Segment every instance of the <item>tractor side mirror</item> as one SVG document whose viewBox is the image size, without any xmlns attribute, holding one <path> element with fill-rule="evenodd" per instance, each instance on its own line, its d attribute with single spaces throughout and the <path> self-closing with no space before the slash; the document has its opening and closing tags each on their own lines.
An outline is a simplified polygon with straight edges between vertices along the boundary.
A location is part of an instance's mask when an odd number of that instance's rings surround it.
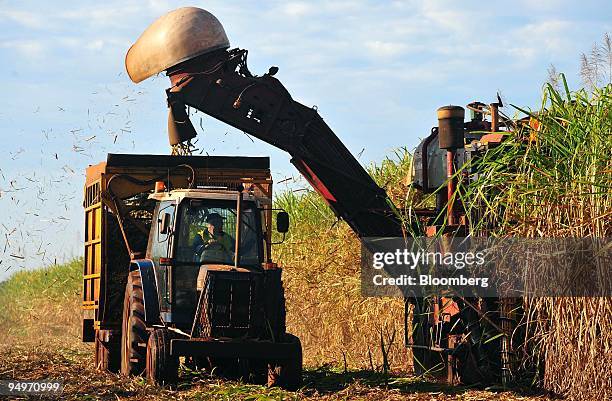
<svg viewBox="0 0 612 401">
<path fill-rule="evenodd" d="M 288 232 L 289 230 L 289 217 L 288 213 L 284 211 L 279 211 L 276 217 L 276 221 L 277 231 L 284 234 Z"/>
<path fill-rule="evenodd" d="M 160 225 L 159 229 L 159 233 L 165 235 L 169 234 L 170 231 L 171 215 L 170 213 L 164 213 L 162 217 L 159 221 Z"/>
</svg>

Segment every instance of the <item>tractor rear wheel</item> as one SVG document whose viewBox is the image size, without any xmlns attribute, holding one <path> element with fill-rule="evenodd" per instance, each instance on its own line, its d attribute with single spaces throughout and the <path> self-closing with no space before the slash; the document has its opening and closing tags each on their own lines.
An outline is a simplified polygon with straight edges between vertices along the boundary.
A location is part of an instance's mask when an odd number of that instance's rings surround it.
<svg viewBox="0 0 612 401">
<path fill-rule="evenodd" d="M 174 385 L 178 380 L 178 372 L 179 362 L 178 357 L 170 355 L 170 345 L 171 335 L 167 329 L 155 329 L 148 339 L 146 357 L 146 376 L 149 383 L 156 385 Z"/>
<path fill-rule="evenodd" d="M 268 368 L 268 386 L 277 386 L 290 391 L 294 391 L 300 388 L 302 384 L 302 350 L 301 343 L 298 337 L 290 334 L 286 334 L 285 341 L 294 345 L 294 349 L 289 358 L 271 363 Z"/>
<path fill-rule="evenodd" d="M 143 374 L 145 367 L 146 347 L 148 336 L 144 319 L 144 306 L 142 285 L 139 271 L 133 271 L 129 273 L 125 291 L 123 314 L 122 332 L 121 345 L 121 373 L 126 376 Z"/>
</svg>

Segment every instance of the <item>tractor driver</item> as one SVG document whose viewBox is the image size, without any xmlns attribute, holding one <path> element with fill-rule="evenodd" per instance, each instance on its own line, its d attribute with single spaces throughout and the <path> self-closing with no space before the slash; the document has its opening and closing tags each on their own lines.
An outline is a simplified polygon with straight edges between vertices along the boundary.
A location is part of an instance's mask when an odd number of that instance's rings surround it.
<svg viewBox="0 0 612 401">
<path fill-rule="evenodd" d="M 207 228 L 198 232 L 193 242 L 193 247 L 197 256 L 199 254 L 199 260 L 203 262 L 208 262 L 231 263 L 233 260 L 235 241 L 231 236 L 223 231 L 223 217 L 217 213 L 211 213 L 206 218 Z"/>
</svg>

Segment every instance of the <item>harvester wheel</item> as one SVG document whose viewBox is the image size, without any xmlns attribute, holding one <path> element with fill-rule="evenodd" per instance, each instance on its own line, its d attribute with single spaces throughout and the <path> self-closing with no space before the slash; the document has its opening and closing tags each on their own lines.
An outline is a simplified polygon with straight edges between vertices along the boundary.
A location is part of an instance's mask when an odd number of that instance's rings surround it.
<svg viewBox="0 0 612 401">
<path fill-rule="evenodd" d="M 500 356 L 499 339 L 491 339 L 497 332 L 490 327 L 486 320 L 480 317 L 478 312 L 461 302 L 457 303 L 458 313 L 448 321 L 443 321 L 433 325 L 431 321 L 435 310 L 434 303 L 439 301 L 426 298 L 417 298 L 413 311 L 412 343 L 418 347 L 412 348 L 415 375 L 426 375 L 449 384 L 463 384 L 467 385 L 495 383 L 499 378 L 500 367 L 499 362 Z M 452 335 L 466 339 L 460 343 L 455 344 L 452 353 L 453 359 L 449 360 L 448 356 L 444 353 L 439 351 L 426 349 L 426 347 L 446 347 L 445 341 L 450 341 Z M 491 319 L 496 319 L 495 312 L 487 302 L 472 302 L 480 306 L 480 313 L 485 314 Z M 435 338 L 443 344 L 436 343 Z M 440 309 L 446 308 L 440 304 Z"/>
<path fill-rule="evenodd" d="M 149 383 L 156 385 L 172 385 L 176 383 L 178 379 L 178 370 L 179 364 L 178 357 L 170 355 L 170 344 L 171 336 L 167 329 L 156 329 L 150 336 L 147 343 L 146 366 L 146 376 Z"/>
<path fill-rule="evenodd" d="M 417 298 L 414 304 L 412 324 L 412 343 L 418 347 L 412 348 L 413 360 L 413 368 L 415 376 L 426 376 L 438 379 L 442 379 L 446 373 L 445 360 L 447 358 L 440 353 L 426 349 L 434 345 L 433 338 L 435 335 L 430 321 L 433 310 L 430 300 L 425 298 Z"/>
<path fill-rule="evenodd" d="M 133 271 L 129 274 L 125 292 L 123 314 L 121 346 L 121 373 L 124 375 L 141 375 L 144 371 L 145 367 L 146 347 L 148 336 L 144 319 L 144 307 L 143 294 L 140 275 L 139 271 Z"/>
<path fill-rule="evenodd" d="M 108 371 L 114 373 L 120 372 L 121 362 L 121 352 L 120 343 L 115 341 L 106 342 L 101 339 L 100 332 L 96 330 L 95 345 L 95 363 L 96 369 L 103 371 Z"/>
<path fill-rule="evenodd" d="M 287 333 L 285 341 L 295 345 L 294 350 L 290 358 L 270 364 L 268 371 L 268 386 L 277 386 L 290 391 L 294 391 L 300 388 L 302 384 L 302 350 L 301 343 L 298 337 Z"/>
</svg>

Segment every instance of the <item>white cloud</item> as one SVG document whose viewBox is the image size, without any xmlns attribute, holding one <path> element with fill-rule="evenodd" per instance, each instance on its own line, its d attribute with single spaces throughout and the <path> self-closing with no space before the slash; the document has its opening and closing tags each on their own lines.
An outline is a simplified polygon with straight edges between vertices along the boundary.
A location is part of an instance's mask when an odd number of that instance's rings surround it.
<svg viewBox="0 0 612 401">
<path fill-rule="evenodd" d="M 148 7 L 150 11 L 160 16 L 165 13 L 174 8 L 178 7 L 175 3 L 173 6 L 170 1 L 164 0 L 148 0 Z M 203 6 L 204 8 L 207 6 Z"/>
<path fill-rule="evenodd" d="M 21 55 L 27 59 L 39 59 L 44 55 L 45 51 L 45 46 L 43 42 L 38 40 L 10 40 L 6 41 L 0 42 L 0 48 L 11 49 L 15 50 Z"/>
<path fill-rule="evenodd" d="M 529 44 L 529 47 L 535 48 L 549 52 L 553 54 L 565 53 L 568 49 L 568 45 L 572 40 L 571 36 L 574 29 L 574 25 L 568 21 L 558 20 L 546 20 L 535 23 L 526 25 L 516 30 L 515 37 L 523 43 Z"/>
<path fill-rule="evenodd" d="M 530 0 L 518 0 L 519 8 L 536 11 L 560 11 L 564 9 L 567 5 L 569 1 L 567 0 L 536 0 L 538 1 Z"/>
<path fill-rule="evenodd" d="M 313 13 L 315 9 L 312 3 L 300 2 L 286 2 L 281 8 L 281 12 L 286 15 L 292 17 L 301 17 Z"/>
<path fill-rule="evenodd" d="M 104 47 L 105 43 L 105 41 L 101 39 L 94 39 L 96 40 L 89 41 L 85 46 L 86 49 L 91 50 L 100 50 Z"/>
<path fill-rule="evenodd" d="M 421 9 L 423 17 L 432 22 L 431 29 L 435 29 L 444 28 L 445 30 L 460 34 L 465 34 L 473 27 L 474 21 L 474 16 L 469 13 L 462 7 L 463 3 L 448 0 L 446 1 L 423 1 Z"/>
<path fill-rule="evenodd" d="M 46 20 L 44 19 L 43 15 L 26 11 L 16 10 L 4 10 L 0 12 L 0 19 L 7 19 L 29 28 L 39 29 L 43 28 L 47 26 Z"/>
<path fill-rule="evenodd" d="M 523 47 L 517 46 L 519 47 L 511 47 L 507 49 L 507 53 L 511 58 L 515 65 L 522 65 L 524 66 L 529 65 L 535 60 L 538 53 L 535 48 L 529 47 Z"/>
<path fill-rule="evenodd" d="M 119 26 L 124 26 L 132 21 L 135 16 L 140 16 L 143 21 L 148 17 L 148 13 L 144 8 L 129 3 L 124 5 L 115 4 L 108 4 L 98 7 L 86 7 L 76 8 L 64 11 L 52 17 L 65 23 L 68 21 L 75 23 L 98 26 L 110 27 Z"/>
<path fill-rule="evenodd" d="M 380 41 L 366 41 L 364 44 L 365 46 L 372 55 L 379 57 L 392 57 L 400 55 L 407 49 L 407 44 L 400 42 L 390 42 Z"/>
<path fill-rule="evenodd" d="M 337 0 L 333 1 L 328 1 L 321 5 L 323 10 L 327 12 L 356 13 L 364 9 L 367 5 L 363 1 L 355 0 Z"/>
<path fill-rule="evenodd" d="M 572 57 L 577 61 L 583 44 L 579 44 L 582 28 L 579 22 L 555 19 L 547 19 L 517 27 L 505 33 L 499 47 L 505 50 L 505 54 L 511 58 L 513 66 L 517 68 L 529 68 L 535 64 L 541 65 L 542 70 L 552 63 Z"/>
</svg>

